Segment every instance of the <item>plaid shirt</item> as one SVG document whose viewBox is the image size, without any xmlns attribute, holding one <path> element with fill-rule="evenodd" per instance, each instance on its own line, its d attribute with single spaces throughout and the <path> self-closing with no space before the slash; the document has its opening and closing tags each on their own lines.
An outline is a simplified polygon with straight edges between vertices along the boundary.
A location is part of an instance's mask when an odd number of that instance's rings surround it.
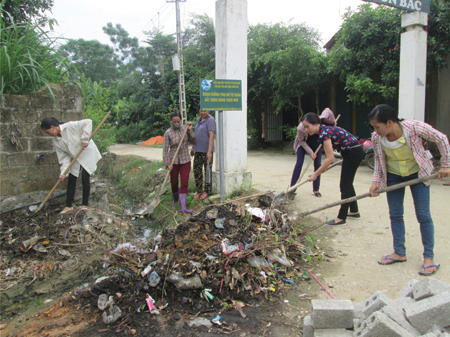
<svg viewBox="0 0 450 337">
<path fill-rule="evenodd" d="M 174 156 L 181 138 L 187 126 L 181 124 L 180 129 L 176 130 L 171 127 L 167 130 L 164 135 L 163 152 L 163 160 L 167 168 L 171 163 Z M 195 144 L 195 134 L 192 130 L 190 131 L 188 130 L 185 138 L 184 139 L 177 156 L 174 162 L 174 165 L 179 165 L 184 164 L 190 162 L 190 155 L 188 147 L 188 143 Z"/>
<path fill-rule="evenodd" d="M 436 143 L 439 149 L 441 156 L 441 167 L 446 168 L 450 167 L 450 146 L 446 135 L 438 131 L 429 125 L 423 122 L 415 120 L 408 120 L 400 122 L 406 140 L 420 168 L 419 177 L 424 177 L 431 174 L 434 169 L 434 167 L 424 148 L 422 139 L 428 140 Z M 372 143 L 375 154 L 375 164 L 373 178 L 373 182 L 380 184 L 381 188 L 387 187 L 387 179 L 386 158 L 381 145 L 381 138 L 375 131 L 372 135 Z M 430 181 L 426 181 L 426 185 L 430 186 Z"/>
</svg>

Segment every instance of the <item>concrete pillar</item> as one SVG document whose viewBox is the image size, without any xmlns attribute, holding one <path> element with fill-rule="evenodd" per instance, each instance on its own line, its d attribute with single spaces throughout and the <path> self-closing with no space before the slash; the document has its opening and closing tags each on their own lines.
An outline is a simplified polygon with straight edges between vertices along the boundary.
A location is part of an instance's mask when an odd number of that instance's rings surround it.
<svg viewBox="0 0 450 337">
<path fill-rule="evenodd" d="M 224 149 L 218 147 L 217 152 L 224 151 L 224 177 L 225 195 L 229 195 L 234 191 L 247 188 L 251 185 L 251 172 L 246 172 L 247 168 L 247 0 L 216 0 L 216 57 L 215 78 L 241 80 L 242 88 L 242 111 L 223 111 Z M 215 158 L 216 170 L 213 174 L 213 190 L 217 193 L 220 187 L 219 182 L 219 163 L 218 156 Z M 216 122 L 220 121 L 216 111 Z"/>
<path fill-rule="evenodd" d="M 427 33 L 424 29 L 428 24 L 428 14 L 423 12 L 416 11 L 402 15 L 402 28 L 407 29 L 401 36 L 400 69 L 399 96 L 399 117 L 406 119 L 413 119 L 425 121 L 426 74 L 427 63 Z"/>
</svg>

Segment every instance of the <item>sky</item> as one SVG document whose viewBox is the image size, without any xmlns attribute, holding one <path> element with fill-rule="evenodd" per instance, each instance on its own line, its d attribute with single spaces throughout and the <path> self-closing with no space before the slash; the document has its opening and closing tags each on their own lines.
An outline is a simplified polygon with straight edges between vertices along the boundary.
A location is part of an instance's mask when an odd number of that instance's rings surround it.
<svg viewBox="0 0 450 337">
<path fill-rule="evenodd" d="M 111 21 L 115 26 L 118 22 L 133 37 L 137 37 L 141 40 L 146 38 L 144 32 L 158 27 L 167 34 L 176 33 L 175 3 L 168 3 L 164 0 L 54 0 L 54 5 L 51 16 L 57 20 L 59 24 L 55 29 L 55 34 L 64 38 L 92 40 L 97 40 L 106 44 L 110 44 L 108 37 L 101 28 Z M 277 23 L 282 22 L 303 23 L 318 30 L 321 34 L 323 45 L 339 30 L 342 21 L 342 17 L 348 7 L 356 9 L 358 5 L 367 3 L 361 0 L 248 0 L 248 21 L 251 26 L 260 23 Z M 215 0 L 188 0 L 179 4 L 183 30 L 189 22 L 191 14 L 206 14 L 214 19 L 215 13 Z"/>
</svg>

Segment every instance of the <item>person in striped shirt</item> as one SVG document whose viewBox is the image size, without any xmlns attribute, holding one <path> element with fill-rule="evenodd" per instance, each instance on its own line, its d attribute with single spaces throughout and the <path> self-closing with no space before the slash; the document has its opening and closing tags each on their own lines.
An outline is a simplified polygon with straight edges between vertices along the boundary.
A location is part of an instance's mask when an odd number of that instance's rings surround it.
<svg viewBox="0 0 450 337">
<path fill-rule="evenodd" d="M 373 197 L 380 195 L 374 192 L 381 188 L 394 185 L 421 177 L 425 177 L 431 174 L 434 169 L 432 162 L 423 144 L 423 140 L 435 142 L 439 149 L 441 156 L 441 168 L 438 173 L 438 178 L 448 177 L 450 173 L 450 146 L 447 136 L 425 123 L 417 120 L 400 120 L 396 111 L 388 105 L 383 104 L 375 107 L 369 115 L 369 121 L 375 132 L 372 135 L 372 141 L 375 154 L 375 166 L 370 192 Z M 420 228 L 424 250 L 424 261 L 419 274 L 424 275 L 432 275 L 439 269 L 440 264 L 434 262 L 434 226 L 430 211 L 430 181 L 410 186 L 415 208 L 416 216 L 420 224 Z M 382 265 L 387 265 L 399 262 L 406 262 L 405 227 L 403 216 L 404 212 L 404 201 L 405 187 L 386 193 L 388 202 L 393 239 L 394 253 L 382 257 L 378 262 Z"/>
<path fill-rule="evenodd" d="M 181 115 L 177 109 L 172 109 L 170 115 L 171 127 L 164 133 L 163 152 L 163 158 L 166 168 L 170 170 L 171 185 L 173 196 L 173 210 L 179 203 L 179 213 L 192 213 L 192 210 L 188 210 L 186 207 L 189 175 L 191 168 L 190 154 L 189 153 L 188 144 L 195 144 L 195 134 L 192 130 L 192 123 L 188 121 L 187 125 L 181 125 Z M 180 149 L 172 166 L 172 160 L 179 145 L 181 141 Z M 186 137 L 181 140 L 186 128 L 188 128 Z M 179 180 L 181 186 L 179 187 Z"/>
</svg>

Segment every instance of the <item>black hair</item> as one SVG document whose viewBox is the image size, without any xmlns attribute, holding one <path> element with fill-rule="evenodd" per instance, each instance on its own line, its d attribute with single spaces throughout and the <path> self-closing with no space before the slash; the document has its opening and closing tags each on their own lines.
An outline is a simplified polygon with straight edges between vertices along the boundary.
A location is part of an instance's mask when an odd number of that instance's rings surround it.
<svg viewBox="0 0 450 337">
<path fill-rule="evenodd" d="M 47 130 L 51 128 L 51 126 L 55 126 L 56 127 L 62 124 L 64 124 L 64 122 L 59 122 L 56 118 L 52 117 L 46 117 L 48 118 L 44 118 L 41 123 L 41 129 L 43 130 Z"/>
<path fill-rule="evenodd" d="M 403 119 L 398 118 L 398 112 L 394 111 L 396 110 L 390 106 L 386 104 L 380 104 L 373 109 L 368 116 L 369 120 L 369 122 L 373 120 L 376 120 L 381 123 L 386 124 L 390 120 L 397 123 L 403 120 Z"/>
<path fill-rule="evenodd" d="M 172 120 L 172 118 L 177 117 L 179 117 L 181 120 L 181 115 L 179 111 L 178 110 L 174 108 L 174 109 L 171 110 L 170 116 L 170 120 Z"/>
<path fill-rule="evenodd" d="M 319 116 L 316 113 L 310 112 L 303 116 L 302 121 L 305 121 L 309 123 L 310 124 L 314 125 L 321 124 L 321 120 Z"/>
</svg>

